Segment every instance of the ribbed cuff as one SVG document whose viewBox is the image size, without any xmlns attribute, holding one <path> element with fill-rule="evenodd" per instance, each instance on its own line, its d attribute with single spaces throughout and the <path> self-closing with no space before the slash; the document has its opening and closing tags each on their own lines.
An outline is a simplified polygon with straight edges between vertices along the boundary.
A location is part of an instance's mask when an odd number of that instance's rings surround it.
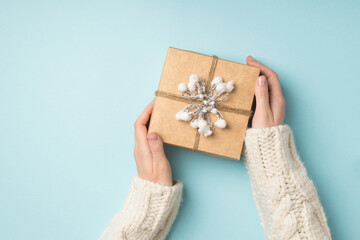
<svg viewBox="0 0 360 240">
<path fill-rule="evenodd" d="M 137 176 L 134 176 L 133 180 L 129 194 L 129 196 L 133 199 L 130 204 L 134 207 L 140 212 L 143 213 L 149 210 L 151 212 L 147 212 L 143 222 L 150 220 L 149 224 L 153 223 L 156 224 L 162 221 L 165 216 L 167 208 L 171 208 L 176 200 L 181 197 L 183 186 L 181 182 L 176 180 L 173 186 L 167 186 L 163 185 L 143 179 Z"/>
<path fill-rule="evenodd" d="M 183 186 L 180 181 L 174 181 L 174 186 L 166 186 L 143 179 L 136 176 L 133 179 L 128 195 L 124 205 L 122 211 L 115 216 L 107 228 L 103 233 L 100 239 L 103 240 L 124 239 L 161 240 L 165 238 L 177 214 L 180 205 Z"/>
<path fill-rule="evenodd" d="M 261 171 L 269 177 L 279 175 L 281 175 L 283 170 L 295 169 L 303 165 L 297 154 L 292 132 L 288 125 L 279 125 L 277 126 L 262 128 L 252 128 L 247 130 L 245 138 L 245 152 L 244 150 L 247 165 L 250 170 L 254 168 L 261 169 Z"/>
<path fill-rule="evenodd" d="M 247 129 L 246 134 L 246 136 L 248 139 L 252 137 L 266 137 L 270 135 L 288 133 L 292 131 L 288 125 L 277 125 L 277 126 L 261 128 L 251 128 Z"/>
<path fill-rule="evenodd" d="M 166 235 L 169 228 L 174 220 L 180 204 L 183 186 L 180 181 L 174 181 L 174 186 L 166 186 L 143 179 L 135 175 L 123 210 L 128 219 L 129 225 L 125 231 L 134 236 L 134 239 L 146 239 L 150 236 Z"/>
</svg>

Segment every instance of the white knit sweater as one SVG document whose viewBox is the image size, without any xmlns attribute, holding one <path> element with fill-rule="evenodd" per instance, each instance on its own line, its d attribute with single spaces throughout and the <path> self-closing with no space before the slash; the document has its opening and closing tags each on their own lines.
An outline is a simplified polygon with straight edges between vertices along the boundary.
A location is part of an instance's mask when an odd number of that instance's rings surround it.
<svg viewBox="0 0 360 240">
<path fill-rule="evenodd" d="M 276 240 L 299 239 L 317 240 L 324 239 L 331 239 L 330 233 L 324 212 L 318 198 L 316 190 L 312 182 L 308 177 L 305 169 L 297 154 L 291 129 L 286 125 L 267 128 L 248 129 L 246 133 L 244 153 L 246 166 L 248 170 L 255 200 L 266 239 Z M 181 199 L 182 185 L 178 180 L 172 187 L 164 186 L 135 177 L 132 184 L 126 201 L 122 211 L 115 216 L 100 238 L 102 240 L 161 240 L 165 238 L 177 214 Z"/>
</svg>

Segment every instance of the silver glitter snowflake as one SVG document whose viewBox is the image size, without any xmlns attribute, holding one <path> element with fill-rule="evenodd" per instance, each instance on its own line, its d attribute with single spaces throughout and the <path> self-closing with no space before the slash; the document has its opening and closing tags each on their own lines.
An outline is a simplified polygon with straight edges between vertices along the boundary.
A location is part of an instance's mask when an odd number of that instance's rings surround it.
<svg viewBox="0 0 360 240">
<path fill-rule="evenodd" d="M 224 83 L 221 77 L 216 77 L 212 80 L 210 89 L 208 93 L 206 91 L 206 84 L 203 78 L 199 78 L 197 74 L 192 74 L 189 78 L 189 82 L 186 86 L 185 82 L 178 85 L 178 90 L 182 92 L 182 96 L 188 99 L 193 100 L 199 100 L 203 102 L 200 104 L 193 104 L 188 106 L 181 111 L 176 114 L 176 120 L 189 121 L 192 128 L 197 128 L 199 133 L 204 135 L 206 137 L 211 135 L 214 129 L 214 127 L 210 119 L 210 113 L 215 115 L 217 117 L 217 121 L 213 124 L 217 127 L 222 128 L 226 128 L 226 122 L 221 113 L 216 107 L 218 106 L 218 103 L 224 100 L 228 97 L 229 93 L 233 91 L 234 87 L 234 81 L 230 81 L 226 83 Z M 223 95 L 224 94 L 223 98 L 217 99 Z"/>
</svg>

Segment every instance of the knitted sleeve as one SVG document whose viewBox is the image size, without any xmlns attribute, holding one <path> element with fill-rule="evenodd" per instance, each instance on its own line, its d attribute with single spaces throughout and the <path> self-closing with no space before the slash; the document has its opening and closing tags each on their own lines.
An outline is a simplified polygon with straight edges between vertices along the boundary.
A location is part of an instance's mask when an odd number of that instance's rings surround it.
<svg viewBox="0 0 360 240">
<path fill-rule="evenodd" d="M 266 239 L 331 239 L 330 232 L 327 223 L 326 217 L 318 198 L 317 192 L 312 181 L 308 178 L 307 173 L 297 153 L 291 129 L 288 125 L 274 126 L 276 127 L 248 129 L 245 138 L 245 147 L 244 151 L 245 159 L 245 164 L 248 170 L 253 190 L 253 194 L 260 217 L 262 227 L 263 227 Z"/>
<path fill-rule="evenodd" d="M 165 186 L 145 180 L 136 176 L 133 181 L 125 203 L 121 212 L 114 216 L 109 225 L 104 231 L 99 240 L 161 240 L 165 238 L 177 214 L 181 199 L 183 185 L 180 181 L 175 181 L 174 186 Z"/>
</svg>

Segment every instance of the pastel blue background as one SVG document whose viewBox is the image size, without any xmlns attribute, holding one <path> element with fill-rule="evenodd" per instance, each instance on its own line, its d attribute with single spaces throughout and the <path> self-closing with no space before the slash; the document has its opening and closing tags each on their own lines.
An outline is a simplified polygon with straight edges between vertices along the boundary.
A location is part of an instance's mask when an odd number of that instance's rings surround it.
<svg viewBox="0 0 360 240">
<path fill-rule="evenodd" d="M 136 172 L 133 156 L 133 123 L 143 109 L 152 98 L 157 87 L 168 46 L 191 50 L 243 63 L 249 54 L 273 68 L 279 75 L 287 102 L 285 122 L 292 127 L 299 153 L 317 187 L 334 239 L 350 240 L 358 238 L 360 219 L 360 149 L 359 77 L 360 33 L 360 3 L 356 1 L 129 1 L 0 1 L 0 234 L 2 240 L 29 239 L 97 239 L 114 214 L 121 209 L 131 181 Z M 187 150 L 166 146 L 166 152 L 172 164 L 174 177 L 183 181 L 185 187 L 183 204 L 168 239 L 264 239 L 244 163 L 191 152 Z"/>
</svg>

